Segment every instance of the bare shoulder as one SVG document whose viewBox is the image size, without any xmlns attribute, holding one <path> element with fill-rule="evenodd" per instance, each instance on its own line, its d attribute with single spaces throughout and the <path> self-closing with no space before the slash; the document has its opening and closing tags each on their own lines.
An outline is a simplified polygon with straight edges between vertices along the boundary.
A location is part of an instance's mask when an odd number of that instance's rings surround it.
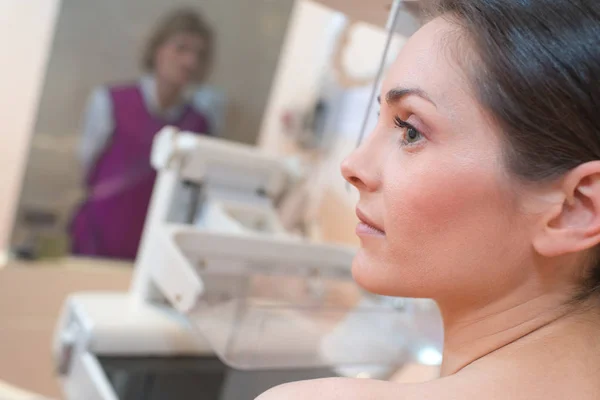
<svg viewBox="0 0 600 400">
<path fill-rule="evenodd" d="M 575 398 L 583 400 L 600 399 L 596 375 L 581 372 L 566 374 L 563 363 L 553 368 L 548 367 L 545 363 L 544 368 L 528 365 L 515 365 L 511 358 L 491 365 L 473 365 L 454 375 L 420 384 L 407 384 L 370 380 L 337 378 L 293 383 L 277 387 L 261 395 L 257 400 L 428 400 L 505 400 L 556 399 Z"/>
<path fill-rule="evenodd" d="M 337 378 L 293 383 L 280 386 L 272 389 L 260 396 L 255 400 L 395 400 L 479 400 L 483 398 L 487 400 L 505 399 L 498 390 L 492 390 L 490 379 L 476 380 L 470 379 L 465 376 L 454 376 L 424 383 L 416 384 L 404 384 L 373 380 Z"/>
<path fill-rule="evenodd" d="M 401 399 L 400 394 L 402 386 L 387 382 L 357 379 L 333 378 L 317 380 L 306 381 L 287 384 L 276 387 L 259 396 L 256 400 L 303 400 L 307 399 L 316 400 L 348 400 L 361 399 L 365 400 L 374 399 L 380 400 L 395 399 Z"/>
<path fill-rule="evenodd" d="M 470 396 L 470 390 L 460 390 L 460 386 L 451 379 L 443 379 L 421 384 L 403 384 L 381 381 L 358 379 L 333 378 L 320 380 L 299 382 L 283 385 L 272 389 L 260 396 L 255 400 L 372 400 L 423 400 L 427 399 L 446 400 L 459 399 L 463 400 L 478 399 Z"/>
</svg>

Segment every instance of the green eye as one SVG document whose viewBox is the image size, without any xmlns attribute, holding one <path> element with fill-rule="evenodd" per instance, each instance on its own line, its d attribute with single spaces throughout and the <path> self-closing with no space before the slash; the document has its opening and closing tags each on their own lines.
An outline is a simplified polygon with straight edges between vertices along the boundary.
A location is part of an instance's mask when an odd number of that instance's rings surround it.
<svg viewBox="0 0 600 400">
<path fill-rule="evenodd" d="M 414 128 L 412 127 L 407 127 L 406 130 L 406 139 L 405 139 L 407 143 L 413 143 L 418 142 L 421 138 L 421 133 Z"/>
<path fill-rule="evenodd" d="M 405 134 L 401 144 L 407 145 L 411 145 L 417 143 L 422 139 L 423 139 L 423 135 L 415 128 L 410 124 L 403 120 L 398 117 L 395 117 L 395 125 L 399 128 L 405 130 Z"/>
</svg>

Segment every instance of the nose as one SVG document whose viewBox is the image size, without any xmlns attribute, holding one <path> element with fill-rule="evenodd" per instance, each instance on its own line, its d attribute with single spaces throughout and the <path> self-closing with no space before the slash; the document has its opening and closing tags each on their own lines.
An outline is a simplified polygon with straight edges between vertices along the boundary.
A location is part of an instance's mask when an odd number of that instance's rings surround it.
<svg viewBox="0 0 600 400">
<path fill-rule="evenodd" d="M 378 189 L 380 180 L 377 166 L 378 158 L 376 154 L 369 154 L 368 143 L 363 143 L 360 147 L 354 150 L 341 164 L 341 171 L 344 179 L 355 187 L 360 191 L 373 192 Z"/>
<path fill-rule="evenodd" d="M 190 69 L 195 69 L 199 63 L 198 55 L 195 51 L 191 50 L 188 50 L 184 55 L 182 58 L 182 62 L 184 66 Z"/>
</svg>

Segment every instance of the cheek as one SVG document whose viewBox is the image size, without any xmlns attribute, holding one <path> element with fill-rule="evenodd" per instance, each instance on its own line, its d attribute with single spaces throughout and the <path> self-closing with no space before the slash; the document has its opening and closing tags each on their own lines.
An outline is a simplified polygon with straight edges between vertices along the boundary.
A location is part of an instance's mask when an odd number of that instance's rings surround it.
<svg viewBox="0 0 600 400">
<path fill-rule="evenodd" d="M 429 234 L 440 231 L 449 224 L 456 223 L 476 213 L 480 214 L 492 206 L 499 193 L 498 188 L 492 173 L 484 168 L 478 168 L 474 165 L 466 165 L 458 169 L 455 165 L 448 165 L 438 162 L 437 165 L 415 170 L 406 170 L 401 174 L 397 174 L 385 189 L 384 200 L 386 208 L 386 216 L 392 223 L 391 228 L 393 233 L 397 230 L 402 232 L 404 228 L 410 226 L 413 233 L 418 235 Z"/>
<path fill-rule="evenodd" d="M 166 48 L 162 47 L 157 50 L 155 58 L 155 68 L 160 72 L 164 71 L 166 67 L 168 64 L 169 54 L 168 56 L 168 51 Z"/>
<path fill-rule="evenodd" d="M 167 45 L 157 51 L 156 64 L 157 68 L 164 72 L 171 71 L 176 63 L 174 61 L 177 57 L 176 53 L 171 46 Z"/>
<path fill-rule="evenodd" d="M 384 278 L 376 284 L 388 294 L 419 297 L 437 297 L 446 290 L 454 291 L 459 287 L 484 277 L 479 270 L 489 265 L 488 260 L 510 233 L 512 206 L 506 190 L 501 183 L 496 165 L 470 162 L 457 163 L 455 159 L 430 159 L 423 157 L 417 162 L 417 156 L 407 163 L 405 168 L 391 168 L 385 171 L 386 177 L 382 192 L 386 235 L 386 241 L 360 255 L 365 262 L 369 259 L 371 266 L 378 266 L 379 276 Z"/>
</svg>

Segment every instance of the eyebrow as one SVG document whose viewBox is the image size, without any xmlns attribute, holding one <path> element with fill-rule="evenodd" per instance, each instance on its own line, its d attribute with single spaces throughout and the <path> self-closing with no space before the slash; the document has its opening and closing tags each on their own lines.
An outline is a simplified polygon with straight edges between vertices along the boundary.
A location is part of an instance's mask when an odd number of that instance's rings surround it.
<svg viewBox="0 0 600 400">
<path fill-rule="evenodd" d="M 419 88 L 394 88 L 387 92 L 385 99 L 388 105 L 392 105 L 398 102 L 403 98 L 410 96 L 417 96 L 422 98 L 437 107 L 434 101 L 430 98 L 426 92 Z M 381 104 L 381 96 L 378 96 L 378 103 Z"/>
</svg>

